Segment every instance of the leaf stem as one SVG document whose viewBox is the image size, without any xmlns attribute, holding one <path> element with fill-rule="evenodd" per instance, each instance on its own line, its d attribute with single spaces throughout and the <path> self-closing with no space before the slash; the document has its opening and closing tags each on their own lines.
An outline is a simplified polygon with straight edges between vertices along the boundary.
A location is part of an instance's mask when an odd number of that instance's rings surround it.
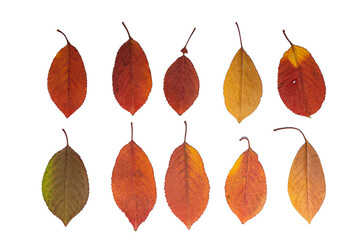
<svg viewBox="0 0 361 240">
<path fill-rule="evenodd" d="M 61 33 L 65 38 L 68 44 L 70 44 L 67 38 L 67 37 L 63 32 L 58 29 L 56 30 Z"/>
<path fill-rule="evenodd" d="M 184 47 L 181 51 L 183 54 L 188 53 L 187 49 L 186 48 L 189 41 L 193 34 L 196 29 L 197 28 L 194 28 L 186 43 Z"/>
<path fill-rule="evenodd" d="M 184 122 L 185 126 L 185 130 L 184 143 L 186 142 L 187 128 L 187 124 L 185 120 Z"/>
<path fill-rule="evenodd" d="M 251 149 L 250 144 L 250 142 L 248 138 L 244 136 L 245 137 L 243 137 L 238 141 L 243 141 L 241 140 L 246 139 L 248 143 L 248 148 Z"/>
<path fill-rule="evenodd" d="M 291 46 L 295 45 L 290 41 L 285 32 L 285 30 L 283 30 L 283 33 L 288 42 L 292 45 Z"/>
<path fill-rule="evenodd" d="M 240 30 L 237 22 L 234 23 L 236 24 L 238 31 L 240 40 L 241 48 L 243 48 L 241 36 Z"/>
<path fill-rule="evenodd" d="M 64 133 L 66 138 L 67 146 L 69 146 L 68 141 L 68 137 L 66 132 L 63 128 L 62 130 Z"/>
<path fill-rule="evenodd" d="M 123 25 L 125 29 L 126 30 L 129 37 L 130 40 L 131 38 L 130 34 L 124 22 L 122 22 Z"/>
<path fill-rule="evenodd" d="M 131 122 L 131 141 L 133 141 L 133 122 Z"/>
<path fill-rule="evenodd" d="M 273 130 L 275 131 L 287 129 L 293 129 L 297 130 L 301 133 L 305 140 L 306 143 L 307 141 L 307 140 L 305 136 L 301 130 L 297 128 L 293 127 L 284 127 L 282 128 L 278 128 Z"/>
</svg>

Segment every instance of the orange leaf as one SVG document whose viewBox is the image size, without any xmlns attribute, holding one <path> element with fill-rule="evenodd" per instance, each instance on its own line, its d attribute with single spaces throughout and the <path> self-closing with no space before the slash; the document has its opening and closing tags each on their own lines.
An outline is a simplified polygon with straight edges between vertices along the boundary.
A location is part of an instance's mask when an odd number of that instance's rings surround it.
<svg viewBox="0 0 361 240">
<path fill-rule="evenodd" d="M 185 121 L 186 130 L 185 133 L 184 143 L 175 149 L 171 157 L 165 180 L 165 193 L 168 204 L 174 214 L 186 225 L 189 230 L 192 224 L 198 220 L 204 211 L 207 205 L 209 197 L 209 183 L 201 157 L 196 149 L 186 143 L 187 126 Z"/>
<path fill-rule="evenodd" d="M 259 104 L 262 94 L 262 83 L 259 75 L 256 68 L 253 63 L 253 62 L 249 56 L 243 48 L 241 39 L 241 35 L 239 29 L 238 24 L 236 23 L 238 30 L 241 43 L 241 47 L 234 57 L 232 61 L 224 82 L 223 91 L 225 100 L 225 104 L 229 112 L 240 122 L 245 118 L 255 111 Z"/>
<path fill-rule="evenodd" d="M 75 47 L 71 45 L 64 33 L 59 30 L 56 30 L 63 34 L 68 44 L 58 52 L 51 65 L 48 76 L 48 91 L 53 101 L 56 105 L 63 113 L 67 118 L 75 112 L 83 103 L 86 97 L 87 85 L 86 73 L 82 59 L 79 53 Z"/>
<path fill-rule="evenodd" d="M 120 105 L 122 107 L 133 115 L 140 109 L 147 100 L 152 88 L 152 79 L 148 61 L 144 52 L 139 44 L 134 40 L 131 37 L 128 30 L 123 22 L 122 24 L 124 25 L 130 39 L 121 46 L 117 54 L 113 71 L 113 91 L 116 99 Z"/>
<path fill-rule="evenodd" d="M 307 140 L 301 130 L 293 127 L 277 128 L 274 131 L 285 129 L 295 129 L 301 132 L 305 140 L 305 144 L 300 148 L 293 162 L 289 176 L 288 187 L 289 196 L 293 205 L 298 212 L 310 223 L 320 208 L 325 198 L 326 188 L 324 174 L 320 160 L 315 150 Z"/>
<path fill-rule="evenodd" d="M 228 204 L 231 209 L 238 217 L 243 224 L 250 219 L 257 215 L 262 209 L 266 200 L 267 188 L 265 174 L 262 165 L 258 160 L 258 156 L 251 148 L 248 138 L 244 137 L 239 140 L 247 139 L 248 142 L 248 148 L 238 159 L 230 171 L 227 178 L 225 188 L 226 199 Z"/>
<path fill-rule="evenodd" d="M 183 56 L 179 57 L 168 69 L 165 75 L 164 82 L 164 93 L 167 100 L 170 106 L 180 115 L 181 115 L 191 106 L 198 96 L 199 90 L 199 79 L 195 69 L 192 63 L 184 54 L 188 52 L 186 48 L 189 41 L 195 30 L 195 27 L 187 42 L 185 46 L 181 51 L 183 54 Z"/>
<path fill-rule="evenodd" d="M 130 142 L 121 149 L 115 164 L 112 175 L 112 189 L 114 198 L 117 205 L 125 214 L 133 226 L 136 231 L 138 227 L 145 220 L 152 209 L 156 201 L 156 187 L 153 170 L 152 166 L 147 156 L 143 151 L 133 140 L 133 127 L 131 123 L 132 134 Z"/>
<path fill-rule="evenodd" d="M 291 45 L 290 49 L 284 53 L 279 65 L 278 74 L 278 88 L 280 96 L 285 105 L 293 112 L 300 115 L 309 117 L 319 110 L 325 98 L 326 88 L 322 74 L 317 64 L 309 52 L 304 48 L 292 44 L 286 35 L 284 29 L 283 31 L 284 35 Z"/>
</svg>

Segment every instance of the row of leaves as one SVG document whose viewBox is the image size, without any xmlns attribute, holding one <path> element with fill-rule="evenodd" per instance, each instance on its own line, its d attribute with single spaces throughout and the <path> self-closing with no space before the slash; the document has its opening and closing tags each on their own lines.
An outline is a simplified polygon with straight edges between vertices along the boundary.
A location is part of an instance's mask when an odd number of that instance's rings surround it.
<svg viewBox="0 0 361 240">
<path fill-rule="evenodd" d="M 296 114 L 309 117 L 320 109 L 325 97 L 326 91 L 324 80 L 320 70 L 310 53 L 304 48 L 294 45 L 284 33 L 291 46 L 284 54 L 280 62 L 278 72 L 278 89 L 281 99 L 288 108 Z M 114 95 L 119 104 L 133 115 L 145 104 L 151 91 L 152 85 L 151 73 L 146 55 L 139 44 L 131 37 L 127 28 L 123 23 L 130 39 L 122 45 L 117 53 L 112 77 Z M 81 57 L 76 48 L 72 46 L 65 35 L 59 30 L 65 37 L 68 44 L 58 52 L 51 65 L 48 77 L 48 90 L 53 101 L 67 118 L 79 108 L 85 100 L 87 87 L 86 71 Z M 225 104 L 229 112 L 240 122 L 258 108 L 262 94 L 262 82 L 254 64 L 243 48 L 240 31 L 237 23 L 241 46 L 234 57 L 224 80 L 224 94 Z M 198 96 L 199 90 L 199 79 L 196 71 L 190 59 L 186 57 L 188 43 L 195 30 L 194 29 L 185 46 L 181 51 L 183 55 L 176 60 L 167 70 L 164 80 L 164 94 L 170 106 L 181 116 L 194 102 Z"/>
<path fill-rule="evenodd" d="M 112 177 L 112 188 L 115 201 L 131 222 L 135 230 L 145 220 L 155 204 L 157 194 L 152 165 L 144 152 L 133 140 L 133 126 L 131 141 L 121 149 L 115 164 Z M 185 135 L 184 142 L 172 154 L 165 180 L 165 192 L 168 203 L 174 214 L 189 228 L 198 220 L 207 206 L 209 194 L 209 184 L 202 160 L 197 150 L 187 144 Z M 45 171 L 42 187 L 44 199 L 51 211 L 67 225 L 72 218 L 81 211 L 87 201 L 89 193 L 88 177 L 83 163 L 79 156 L 69 145 L 67 139 L 67 146 L 52 157 Z M 293 44 L 283 32 L 291 46 L 280 61 L 278 77 L 278 91 L 285 105 L 296 114 L 309 116 L 318 111 L 324 101 L 326 89 L 320 69 L 310 54 L 306 49 Z M 243 137 L 248 141 L 249 147 L 238 159 L 228 175 L 225 188 L 227 202 L 232 210 L 239 218 L 243 224 L 260 212 L 264 205 L 267 191 L 265 174 L 256 153 L 251 149 L 248 138 Z M 152 83 L 149 65 L 145 54 L 139 44 L 132 39 L 127 28 L 123 23 L 129 37 L 128 41 L 121 46 L 117 54 L 113 74 L 113 90 L 118 103 L 133 115 L 144 105 L 151 91 Z M 87 83 L 85 68 L 79 53 L 69 42 L 64 33 L 67 44 L 55 57 L 49 71 L 48 88 L 51 98 L 67 118 L 81 106 L 86 96 Z M 295 208 L 309 223 L 321 206 L 325 195 L 325 181 L 321 164 L 316 152 L 305 138 L 305 143 L 297 154 L 291 169 L 288 188 L 291 201 Z M 258 73 L 251 59 L 243 48 L 239 27 L 237 23 L 241 46 L 232 61 L 224 82 L 224 92 L 225 104 L 229 112 L 240 122 L 254 111 L 259 104 L 262 94 L 262 83 Z M 194 29 L 185 46 L 181 51 L 183 55 L 170 66 L 165 75 L 164 82 L 164 94 L 170 106 L 181 116 L 191 106 L 198 96 L 199 90 L 199 79 L 193 64 L 186 56 L 188 43 L 195 30 Z"/>
<path fill-rule="evenodd" d="M 207 207 L 210 187 L 201 156 L 198 151 L 186 142 L 187 126 L 185 121 L 185 131 L 184 142 L 173 151 L 165 178 L 164 190 L 168 204 L 174 214 L 190 229 L 193 223 L 197 221 Z M 133 140 L 133 127 L 131 123 L 131 141 L 120 150 L 112 174 L 112 190 L 115 202 L 128 218 L 135 230 L 144 222 L 155 204 L 157 195 L 153 169 L 151 164 L 146 154 Z M 48 207 L 52 213 L 62 220 L 65 226 L 82 210 L 86 203 L 89 195 L 89 186 L 87 173 L 81 157 L 68 145 L 68 138 L 64 130 L 67 142 L 66 147 L 55 154 L 50 160 L 43 177 L 42 186 L 43 197 Z M 225 186 L 225 194 L 228 205 L 243 223 L 257 215 L 262 209 L 266 200 L 267 189 L 265 173 L 256 153 L 251 149 L 248 137 L 243 137 L 239 140 L 247 139 L 248 143 L 248 149 L 240 155 L 228 175 Z M 291 127 L 274 129 L 275 131 L 285 129 L 296 129 L 303 135 L 305 142 L 299 150 L 293 162 L 289 176 L 288 189 L 290 200 L 297 211 L 310 223 L 312 219 L 320 208 L 323 202 L 326 190 L 324 176 L 320 160 L 316 152 L 299 129 Z"/>
</svg>

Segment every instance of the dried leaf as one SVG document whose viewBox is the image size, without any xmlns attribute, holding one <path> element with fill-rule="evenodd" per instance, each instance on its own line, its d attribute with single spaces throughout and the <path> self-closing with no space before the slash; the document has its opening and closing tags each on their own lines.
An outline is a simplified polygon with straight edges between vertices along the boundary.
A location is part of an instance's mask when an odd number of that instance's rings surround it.
<svg viewBox="0 0 361 240">
<path fill-rule="evenodd" d="M 207 205 L 209 197 L 209 183 L 201 157 L 196 149 L 186 143 L 187 126 L 185 121 L 186 130 L 185 133 L 184 143 L 175 149 L 171 157 L 165 180 L 165 193 L 168 204 L 174 214 L 186 225 L 189 230 L 192 224 L 198 220 L 204 211 Z"/>
<path fill-rule="evenodd" d="M 116 99 L 120 105 L 122 107 L 133 115 L 142 107 L 147 100 L 152 88 L 152 81 L 151 74 L 147 58 L 139 43 L 134 40 L 130 35 L 123 21 L 123 24 L 130 39 L 121 46 L 117 54 L 113 71 L 113 91 Z"/>
<path fill-rule="evenodd" d="M 67 142 L 67 146 L 55 154 L 50 160 L 47 166 L 43 177 L 42 186 L 42 191 L 44 199 L 50 211 L 56 216 L 67 226 L 71 219 L 77 215 L 82 210 L 86 203 L 89 195 L 89 186 L 87 174 L 85 167 L 80 157 L 69 145 L 67 136 L 63 128 Z"/>
<path fill-rule="evenodd" d="M 299 129 L 291 127 L 281 128 L 275 129 L 275 131 L 285 129 L 295 129 L 301 132 L 305 140 L 305 144 L 300 148 L 293 162 L 289 177 L 288 186 L 288 190 L 291 201 L 296 210 L 310 223 L 320 208 L 325 198 L 326 188 L 324 174 L 320 160 L 315 150 L 307 140 L 304 135 Z"/>
<path fill-rule="evenodd" d="M 60 110 L 67 118 L 75 112 L 83 103 L 85 99 L 87 90 L 87 80 L 84 65 L 81 56 L 75 47 L 71 45 L 64 33 L 59 30 L 56 30 L 63 34 L 68 44 L 58 52 L 51 65 L 48 76 L 48 91 L 53 101 Z"/>
<path fill-rule="evenodd" d="M 317 64 L 309 52 L 304 48 L 292 44 L 283 30 L 284 35 L 291 45 L 291 47 L 284 54 L 280 62 L 278 73 L 278 90 L 281 98 L 285 105 L 293 112 L 300 115 L 309 117 L 319 110 L 325 98 L 326 90 L 325 83 L 321 72 Z"/>
<path fill-rule="evenodd" d="M 251 148 L 248 138 L 244 137 L 239 140 L 246 139 L 248 142 L 248 148 L 238 159 L 230 171 L 227 178 L 225 188 L 226 199 L 228 204 L 231 209 L 237 216 L 243 224 L 250 219 L 257 215 L 262 209 L 266 200 L 267 189 L 265 173 L 256 153 Z"/>
<path fill-rule="evenodd" d="M 133 140 L 133 127 L 131 124 L 131 141 L 121 149 L 117 158 L 112 175 L 112 189 L 114 198 L 117 205 L 125 214 L 133 226 L 135 231 L 136 231 L 140 224 L 145 221 L 155 204 L 157 195 L 153 169 L 151 164 L 147 156 L 144 152 Z"/>
<path fill-rule="evenodd" d="M 165 75 L 164 82 L 164 93 L 167 100 L 170 106 L 181 116 L 194 102 L 198 96 L 199 90 L 199 79 L 195 69 L 192 63 L 185 55 L 188 52 L 186 48 L 189 41 L 195 30 L 195 27 L 187 42 L 185 46 L 181 51 L 183 55 L 176 60 L 168 69 Z"/>
<path fill-rule="evenodd" d="M 258 106 L 260 102 L 262 95 L 262 83 L 259 75 L 251 59 L 244 49 L 243 49 L 240 32 L 237 23 L 236 23 L 239 33 L 241 43 L 241 47 L 233 59 L 229 69 L 226 76 L 223 89 L 225 101 L 226 106 L 228 111 L 236 118 L 239 123 L 253 112 Z"/>
</svg>

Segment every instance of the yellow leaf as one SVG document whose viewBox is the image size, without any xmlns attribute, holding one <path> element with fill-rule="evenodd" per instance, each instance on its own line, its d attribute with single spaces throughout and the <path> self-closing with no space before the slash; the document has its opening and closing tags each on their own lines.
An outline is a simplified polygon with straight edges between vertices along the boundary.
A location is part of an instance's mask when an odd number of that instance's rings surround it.
<svg viewBox="0 0 361 240">
<path fill-rule="evenodd" d="M 245 118 L 251 114 L 259 105 L 262 94 L 262 83 L 259 75 L 250 57 L 245 51 L 242 46 L 242 41 L 241 44 L 241 48 L 236 54 L 232 61 L 224 82 L 224 93 L 225 103 L 228 111 L 240 122 Z"/>
<path fill-rule="evenodd" d="M 275 129 L 275 131 L 285 129 L 295 129 L 301 132 L 305 140 L 305 144 L 302 145 L 294 159 L 289 175 L 288 188 L 289 196 L 293 206 L 309 224 L 320 208 L 325 198 L 326 188 L 325 179 L 321 163 L 316 151 L 307 140 L 304 135 L 299 129 L 291 127 L 286 127 L 284 128 Z"/>
</svg>

